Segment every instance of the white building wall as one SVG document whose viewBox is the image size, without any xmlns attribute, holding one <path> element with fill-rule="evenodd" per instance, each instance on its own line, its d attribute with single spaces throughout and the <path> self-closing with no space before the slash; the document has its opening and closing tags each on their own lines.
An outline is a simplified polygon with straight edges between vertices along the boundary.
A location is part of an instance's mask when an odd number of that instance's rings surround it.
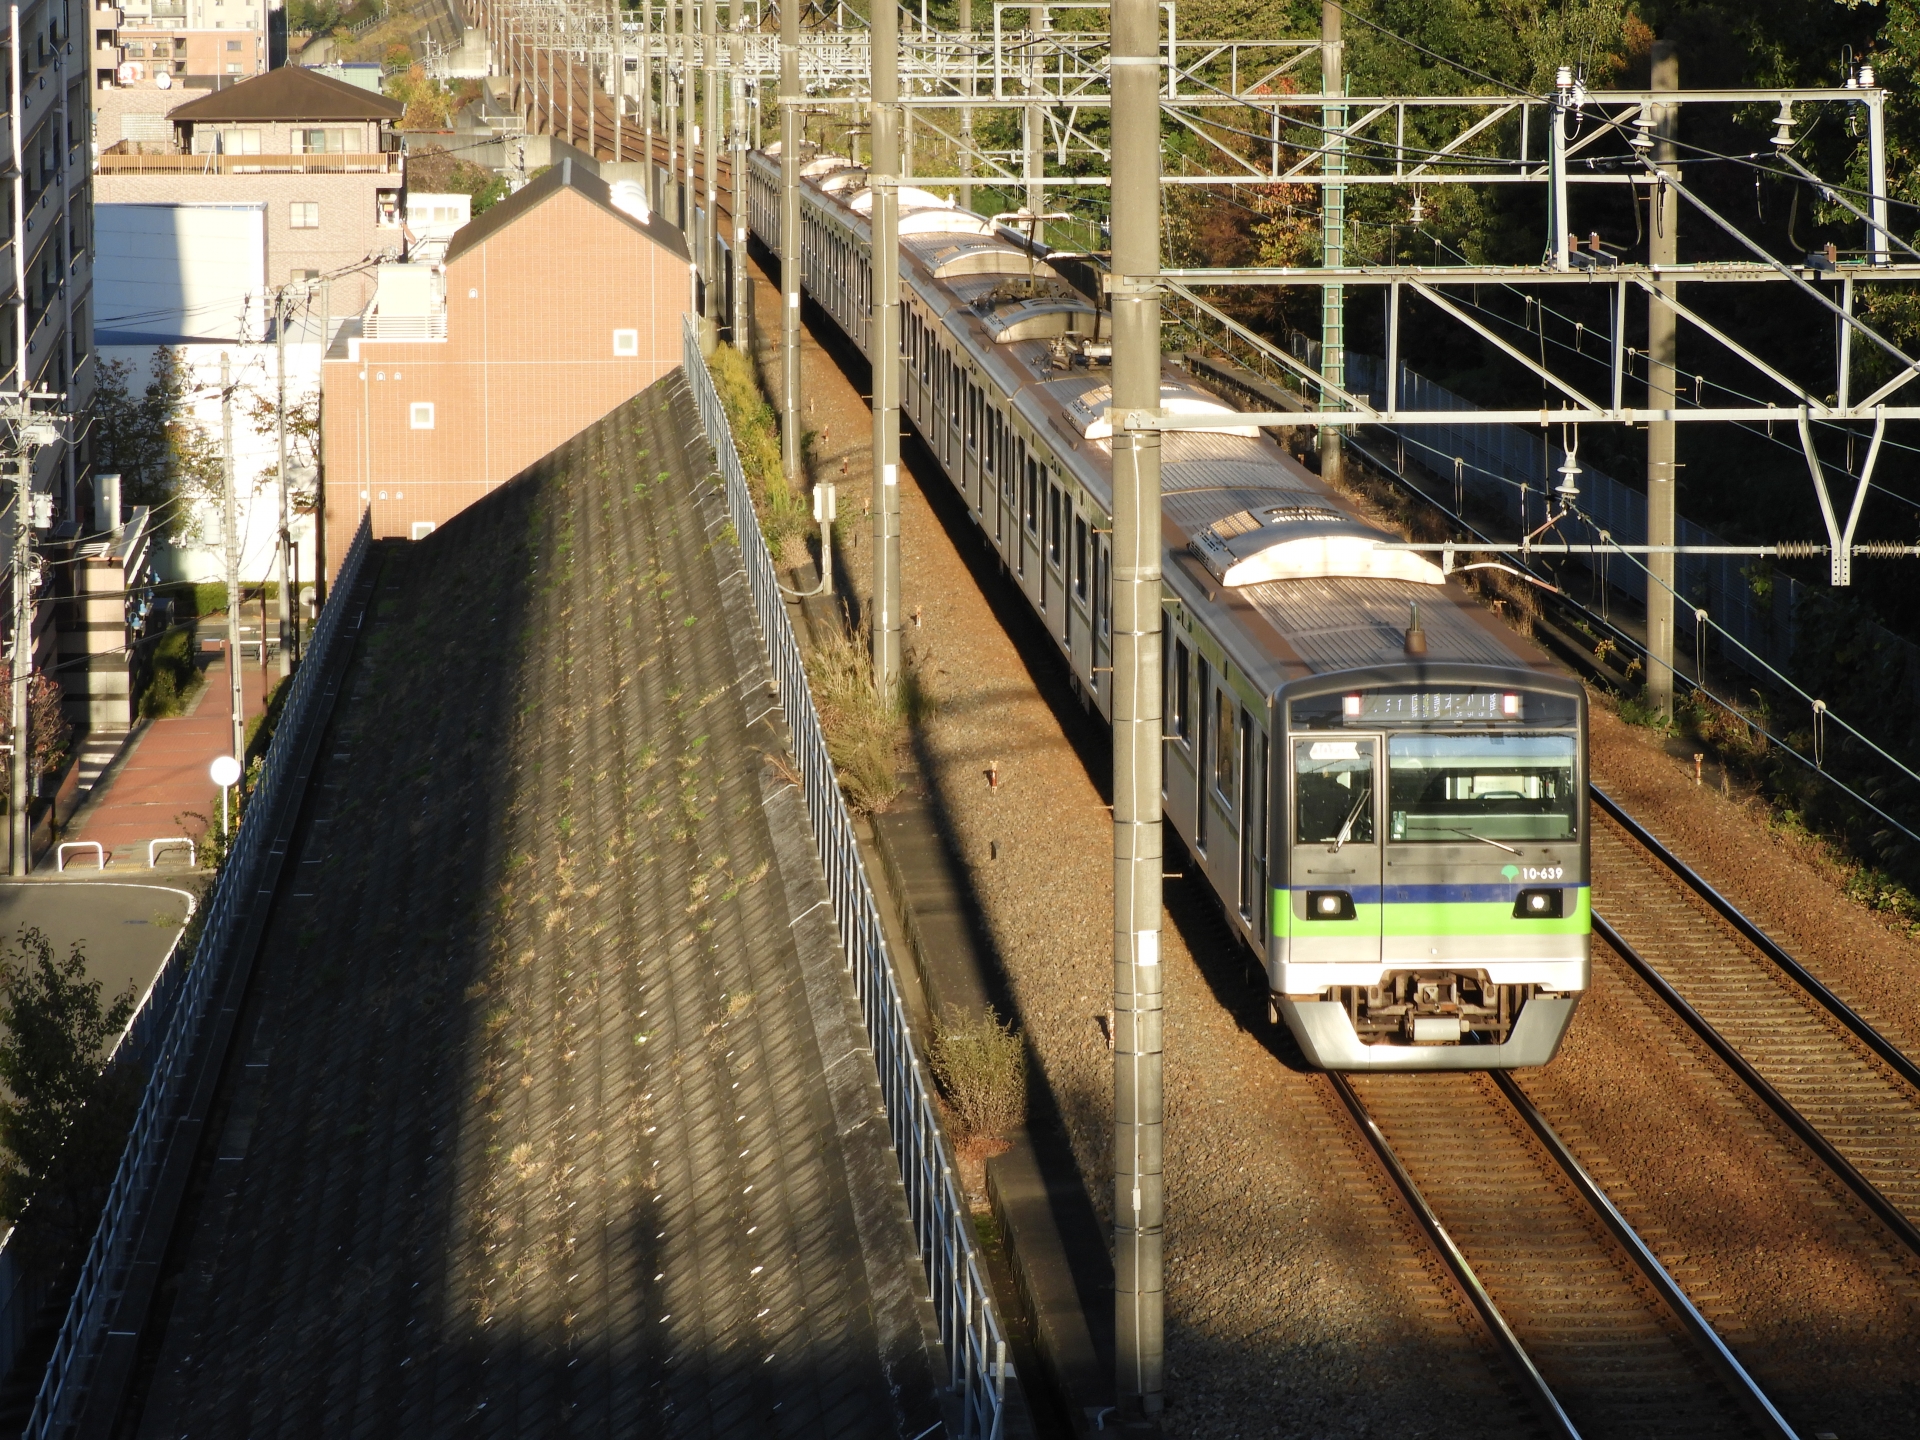
<svg viewBox="0 0 1920 1440">
<path fill-rule="evenodd" d="M 228 203 L 100 203 L 96 205 L 95 328 L 105 342 L 134 335 L 225 341 L 262 338 L 267 334 L 266 205 L 264 201 Z"/>
<path fill-rule="evenodd" d="M 280 501 L 278 486 L 265 476 L 278 464 L 278 441 L 273 425 L 256 431 L 249 415 L 254 397 L 274 401 L 278 394 L 276 345 L 199 343 L 174 346 L 193 378 L 192 418 L 217 444 L 222 433 L 221 354 L 228 356 L 233 393 L 234 464 L 241 545 L 241 578 L 246 585 L 278 578 L 276 539 Z M 226 579 L 223 504 L 216 498 L 194 502 L 188 515 L 188 537 L 169 539 L 164 518 L 158 523 L 153 562 L 156 579 L 202 583 Z M 287 392 L 290 406 L 319 393 L 323 346 L 316 335 L 286 344 Z M 149 381 L 158 346 L 101 346 L 101 358 L 130 363 L 129 388 L 137 394 Z M 294 514 L 290 528 L 298 557 L 298 579 L 302 586 L 312 583 L 316 573 L 315 516 Z M 317 478 L 310 462 L 303 462 L 290 443 L 289 479 L 296 489 L 315 492 Z"/>
</svg>

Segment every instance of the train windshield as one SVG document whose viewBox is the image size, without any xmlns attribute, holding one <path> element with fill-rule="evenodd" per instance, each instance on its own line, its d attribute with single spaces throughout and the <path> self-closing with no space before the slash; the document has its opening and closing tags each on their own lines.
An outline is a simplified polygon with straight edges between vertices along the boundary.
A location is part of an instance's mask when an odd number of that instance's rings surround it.
<svg viewBox="0 0 1920 1440">
<path fill-rule="evenodd" d="M 1577 819 L 1577 737 L 1572 734 L 1398 734 L 1389 739 L 1389 840 L 1458 843 L 1463 840 L 1557 842 L 1575 839 Z"/>
</svg>

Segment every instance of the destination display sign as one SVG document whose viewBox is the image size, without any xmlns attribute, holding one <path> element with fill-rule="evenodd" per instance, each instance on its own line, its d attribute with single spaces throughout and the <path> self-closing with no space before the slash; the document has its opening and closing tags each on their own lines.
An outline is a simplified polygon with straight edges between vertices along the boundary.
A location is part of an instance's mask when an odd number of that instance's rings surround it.
<svg viewBox="0 0 1920 1440">
<path fill-rule="evenodd" d="M 1561 726 L 1575 723 L 1577 706 L 1571 697 L 1495 689 L 1438 689 L 1395 687 L 1305 698 L 1291 702 L 1290 721 L 1293 729 L 1317 729 L 1338 727 L 1393 728 L 1412 726 L 1494 725 Z"/>
</svg>

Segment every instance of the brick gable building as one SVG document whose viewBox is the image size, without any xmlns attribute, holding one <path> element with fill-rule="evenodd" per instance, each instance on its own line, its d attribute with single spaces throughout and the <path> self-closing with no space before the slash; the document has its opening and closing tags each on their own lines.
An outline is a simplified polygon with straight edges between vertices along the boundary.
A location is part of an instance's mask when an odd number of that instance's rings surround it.
<svg viewBox="0 0 1920 1440">
<path fill-rule="evenodd" d="M 380 266 L 374 300 L 363 316 L 344 325 L 323 363 L 322 458 L 329 568 L 335 567 L 362 510 L 371 506 L 375 537 L 417 537 L 467 507 L 680 364 L 681 324 L 692 298 L 688 254 L 679 231 L 646 210 L 639 186 L 623 181 L 615 188 L 565 160 L 455 233 L 443 263 Z"/>
</svg>

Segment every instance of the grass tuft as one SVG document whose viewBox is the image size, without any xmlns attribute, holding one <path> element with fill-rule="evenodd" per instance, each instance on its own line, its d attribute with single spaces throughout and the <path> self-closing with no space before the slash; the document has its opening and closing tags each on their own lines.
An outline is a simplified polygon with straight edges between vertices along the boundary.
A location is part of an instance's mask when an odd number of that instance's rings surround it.
<svg viewBox="0 0 1920 1440">
<path fill-rule="evenodd" d="M 1011 1022 L 1003 1022 L 990 1011 L 972 1019 L 941 1018 L 934 1023 L 929 1061 L 954 1123 L 956 1143 L 1005 1142 L 1025 1122 L 1026 1078 L 1024 1046 Z"/>
</svg>

